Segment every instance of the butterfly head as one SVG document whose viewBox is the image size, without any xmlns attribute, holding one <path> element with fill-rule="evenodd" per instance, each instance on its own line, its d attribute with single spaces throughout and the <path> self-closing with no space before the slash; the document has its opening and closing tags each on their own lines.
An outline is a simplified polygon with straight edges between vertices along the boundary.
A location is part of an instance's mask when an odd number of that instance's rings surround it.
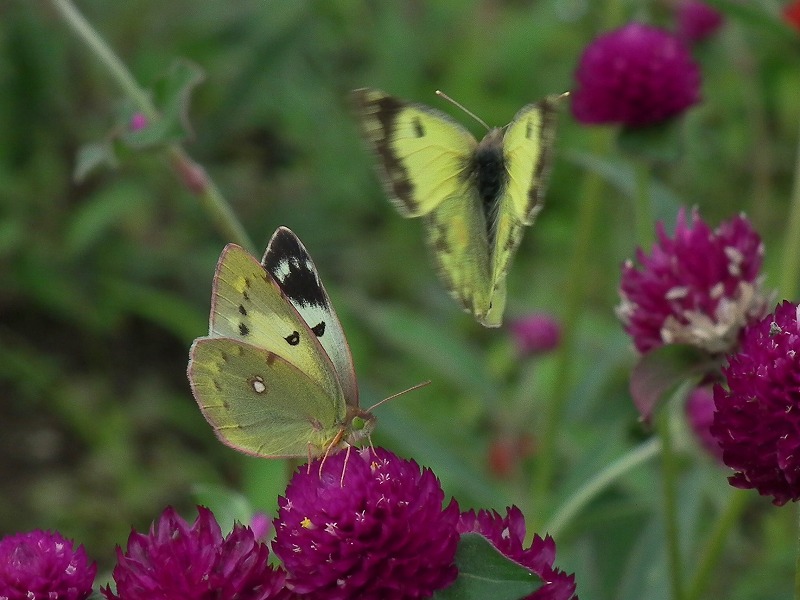
<svg viewBox="0 0 800 600">
<path fill-rule="evenodd" d="M 347 424 L 348 424 L 346 437 L 344 441 L 351 445 L 359 446 L 365 440 L 369 440 L 371 434 L 376 424 L 376 417 L 372 412 L 362 409 L 356 406 L 348 406 Z"/>
</svg>

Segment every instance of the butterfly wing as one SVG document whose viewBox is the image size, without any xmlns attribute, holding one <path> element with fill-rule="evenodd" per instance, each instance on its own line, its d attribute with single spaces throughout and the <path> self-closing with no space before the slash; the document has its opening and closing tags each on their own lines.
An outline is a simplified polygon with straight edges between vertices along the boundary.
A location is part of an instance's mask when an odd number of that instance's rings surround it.
<svg viewBox="0 0 800 600">
<path fill-rule="evenodd" d="M 331 401 L 343 404 L 338 409 L 344 410 L 344 402 L 336 369 L 314 333 L 281 289 L 278 283 L 257 260 L 239 246 L 229 243 L 222 252 L 216 270 L 213 287 L 209 338 L 228 338 L 249 344 L 278 355 L 319 385 Z"/>
<path fill-rule="evenodd" d="M 322 346 L 334 367 L 338 381 L 344 394 L 347 404 L 358 406 L 358 390 L 351 352 L 342 327 L 321 281 L 316 268 L 310 256 L 301 242 L 289 228 L 281 227 L 273 234 L 262 260 L 262 265 L 280 287 L 283 294 L 297 311 Z"/>
<path fill-rule="evenodd" d="M 528 105 L 521 109 L 507 127 L 503 140 L 503 152 L 507 178 L 506 186 L 499 199 L 493 223 L 492 272 L 492 297 L 505 298 L 505 279 L 512 259 L 522 239 L 523 227 L 531 225 L 542 208 L 552 160 L 551 157 L 554 143 L 557 112 L 557 105 L 562 96 L 550 96 L 537 103 Z M 499 306 L 501 302 L 492 300 L 493 307 Z"/>
<path fill-rule="evenodd" d="M 485 324 L 490 310 L 489 286 L 490 280 L 490 268 L 486 221 L 477 192 L 474 188 L 465 184 L 458 193 L 442 201 L 438 207 L 425 217 L 427 239 L 438 268 L 439 276 L 454 298 L 480 321 Z"/>
<path fill-rule="evenodd" d="M 404 102 L 381 91 L 372 89 L 358 89 L 352 93 L 356 112 L 360 122 L 362 134 L 374 152 L 389 198 L 404 217 L 415 217 L 428 214 L 447 200 L 461 195 L 463 186 L 477 142 L 467 130 L 444 113 L 423 105 Z"/>
<path fill-rule="evenodd" d="M 290 362 L 270 350 L 249 344 L 237 339 L 207 337 L 196 340 L 191 348 L 188 374 L 194 396 L 207 421 L 211 424 L 218 438 L 228 446 L 251 455 L 270 458 L 315 456 L 322 454 L 342 427 L 345 417 L 344 403 L 334 401 L 320 384 Z"/>
</svg>

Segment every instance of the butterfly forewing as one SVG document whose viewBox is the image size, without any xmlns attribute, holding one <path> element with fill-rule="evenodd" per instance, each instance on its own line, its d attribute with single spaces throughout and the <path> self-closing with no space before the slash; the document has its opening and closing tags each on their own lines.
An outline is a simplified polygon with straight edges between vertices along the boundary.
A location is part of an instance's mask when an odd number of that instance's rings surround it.
<svg viewBox="0 0 800 600">
<path fill-rule="evenodd" d="M 358 406 L 358 389 L 350 350 L 343 329 L 320 279 L 312 259 L 296 235 L 287 228 L 281 227 L 273 234 L 262 260 L 263 267 L 280 287 L 283 294 L 300 315 L 322 346 L 333 365 L 340 386 L 347 404 Z"/>
<path fill-rule="evenodd" d="M 504 161 L 507 172 L 507 183 L 504 191 L 498 200 L 498 206 L 493 224 L 492 271 L 492 295 L 505 294 L 505 279 L 512 259 L 522 239 L 524 227 L 532 224 L 543 205 L 545 192 L 549 176 L 557 113 L 556 108 L 560 96 L 551 96 L 535 104 L 529 105 L 520 110 L 507 128 L 503 140 Z"/>
<path fill-rule="evenodd" d="M 444 113 L 420 104 L 407 103 L 377 90 L 362 89 L 352 92 L 363 135 L 372 148 L 381 172 L 388 195 L 401 214 L 406 217 L 415 217 L 428 214 L 446 200 L 459 194 L 468 171 L 470 158 L 477 144 L 473 136 L 463 127 Z"/>
<path fill-rule="evenodd" d="M 214 280 L 209 338 L 229 338 L 247 343 L 278 355 L 302 371 L 319 385 L 330 397 L 332 402 L 342 402 L 342 389 L 334 367 L 319 340 L 292 304 L 285 296 L 278 283 L 257 260 L 239 246 L 230 243 L 223 251 L 218 262 Z"/>
<path fill-rule="evenodd" d="M 345 419 L 346 409 L 343 401 L 335 402 L 321 386 L 304 372 L 274 352 L 235 339 L 223 338 L 202 338 L 195 341 L 190 352 L 189 377 L 193 393 L 205 417 L 223 443 L 248 454 L 264 457 L 301 457 L 321 455 L 340 430 Z"/>
</svg>

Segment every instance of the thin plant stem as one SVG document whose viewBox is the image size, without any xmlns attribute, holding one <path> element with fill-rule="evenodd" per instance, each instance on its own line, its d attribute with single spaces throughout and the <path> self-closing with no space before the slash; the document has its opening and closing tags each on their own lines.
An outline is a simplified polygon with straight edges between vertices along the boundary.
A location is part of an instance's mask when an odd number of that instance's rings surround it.
<svg viewBox="0 0 800 600">
<path fill-rule="evenodd" d="M 167 147 L 167 154 L 173 168 L 185 186 L 199 198 L 204 208 L 224 237 L 239 244 L 252 251 L 254 246 L 247 233 L 220 191 L 202 167 L 193 160 L 179 144 L 172 144 Z M 53 4 L 71 29 L 87 46 L 95 57 L 100 61 L 125 94 L 132 100 L 140 111 L 150 120 L 157 120 L 161 116 L 145 90 L 141 88 L 124 64 L 70 0 L 52 0 Z"/>
<path fill-rule="evenodd" d="M 730 489 L 731 493 L 726 507 L 718 516 L 701 552 L 696 571 L 689 585 L 684 600 L 699 600 L 704 597 L 708 583 L 718 563 L 724 549 L 727 538 L 747 505 L 749 497 L 749 493 L 735 489 Z"/>
<path fill-rule="evenodd" d="M 683 588 L 682 565 L 680 553 L 677 517 L 677 468 L 671 433 L 671 411 L 665 405 L 656 418 L 656 428 L 662 443 L 662 486 L 666 545 L 669 576 L 671 587 L 671 599 L 676 600 L 683 600 Z"/>
<path fill-rule="evenodd" d="M 798 531 L 796 534 L 798 538 L 796 549 L 795 575 L 794 590 L 794 600 L 800 600 L 800 503 L 797 503 L 798 519 Z"/>
<path fill-rule="evenodd" d="M 556 538 L 580 511 L 604 490 L 625 474 L 658 455 L 661 450 L 661 440 L 654 437 L 628 452 L 610 464 L 588 481 L 574 493 L 567 500 L 545 526 L 542 530 Z"/>
<path fill-rule="evenodd" d="M 790 204 L 787 230 L 784 237 L 784 244 L 782 260 L 782 271 L 780 289 L 783 298 L 795 298 L 797 291 L 799 270 L 800 272 L 800 130 L 798 133 L 796 159 L 794 171 L 794 179 Z"/>
<path fill-rule="evenodd" d="M 602 201 L 603 181 L 597 173 L 588 171 L 584 180 L 576 229 L 573 253 L 566 275 L 565 309 L 562 319 L 562 336 L 556 357 L 556 373 L 553 393 L 544 410 L 545 414 L 539 449 L 539 454 L 533 479 L 533 493 L 531 497 L 535 499 L 546 497 L 553 475 L 557 449 L 555 443 L 568 393 L 574 359 L 575 331 L 580 316 L 593 248 L 593 236 Z M 603 155 L 609 147 L 609 138 L 606 131 L 593 130 L 593 153 Z"/>
</svg>

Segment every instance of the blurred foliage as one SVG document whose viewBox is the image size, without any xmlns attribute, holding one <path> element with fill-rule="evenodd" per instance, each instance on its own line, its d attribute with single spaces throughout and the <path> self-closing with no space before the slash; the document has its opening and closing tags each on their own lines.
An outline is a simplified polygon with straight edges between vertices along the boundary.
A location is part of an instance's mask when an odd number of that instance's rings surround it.
<svg viewBox="0 0 800 600">
<path fill-rule="evenodd" d="M 571 361 L 568 402 L 557 444 L 559 456 L 556 485 L 548 497 L 531 497 L 530 482 L 544 406 L 559 377 L 553 356 L 520 360 L 506 330 L 486 331 L 460 312 L 438 283 L 426 252 L 421 223 L 400 219 L 385 199 L 347 106 L 348 90 L 370 85 L 456 113 L 432 94 L 440 87 L 491 124 L 506 124 L 522 104 L 572 87 L 571 72 L 587 41 L 632 16 L 669 26 L 667 4 L 568 0 L 459 0 L 388 2 L 242 0 L 234 3 L 82 0 L 78 6 L 145 87 L 155 85 L 180 57 L 202 67 L 206 79 L 193 92 L 190 114 L 194 135 L 184 146 L 215 180 L 260 248 L 279 224 L 293 228 L 313 255 L 349 337 L 365 405 L 425 379 L 434 384 L 380 408 L 376 442 L 433 469 L 463 508 L 519 505 L 534 528 L 546 522 L 563 500 L 603 467 L 651 434 L 638 421 L 626 387 L 634 355 L 613 314 L 620 263 L 635 252 L 632 219 L 633 167 L 614 147 L 612 128 L 582 128 L 563 110 L 547 207 L 526 236 L 510 275 L 507 320 L 537 310 L 562 316 L 578 215 L 590 173 L 603 178 L 602 210 L 592 236 L 591 264 Z M 289 474 L 285 463 L 243 457 L 218 444 L 192 399 L 185 376 L 189 343 L 206 332 L 213 267 L 225 242 L 189 191 L 176 179 L 163 152 L 151 150 L 122 154 L 117 168 L 94 171 L 78 184 L 72 178 L 80 147 L 107 142 L 125 123 L 131 107 L 100 64 L 70 32 L 48 2 L 0 1 L 0 533 L 54 527 L 83 543 L 105 570 L 112 564 L 114 544 L 123 544 L 131 526 L 144 530 L 168 503 L 191 515 L 195 489 L 240 489 L 255 508 L 272 510 Z M 680 161 L 658 168 L 651 188 L 655 215 L 672 225 L 678 205 L 696 205 L 711 224 L 745 210 L 766 240 L 768 283 L 777 284 L 799 117 L 798 39 L 771 25 L 778 17 L 772 2 L 753 2 L 761 20 L 732 9 L 723 31 L 694 51 L 704 71 L 704 102 L 686 115 Z M 598 498 L 558 538 L 557 565 L 576 574 L 582 598 L 666 598 L 657 460 L 633 471 Z M 708 597 L 785 598 L 791 590 L 793 517 L 753 495 L 742 523 L 729 542 Z M 691 573 L 712 518 L 730 498 L 724 472 L 690 442 L 682 463 L 680 499 L 684 551 Z M 511 447 L 510 468 L 500 470 L 490 458 Z M 530 452 L 515 451 L 527 438 Z"/>
</svg>

